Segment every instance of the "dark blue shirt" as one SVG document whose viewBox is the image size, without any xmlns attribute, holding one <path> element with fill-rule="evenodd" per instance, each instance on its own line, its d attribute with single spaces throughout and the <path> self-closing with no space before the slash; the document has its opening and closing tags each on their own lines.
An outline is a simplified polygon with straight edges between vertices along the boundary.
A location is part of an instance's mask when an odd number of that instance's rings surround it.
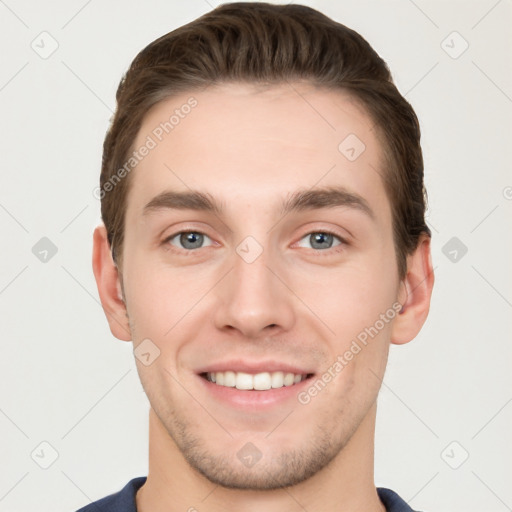
<svg viewBox="0 0 512 512">
<path fill-rule="evenodd" d="M 133 479 L 120 491 L 110 495 L 79 509 L 77 512 L 136 512 L 136 506 L 135 495 L 137 491 L 145 482 L 147 477 L 138 477 Z M 387 512 L 414 512 L 402 498 L 392 490 L 385 488 L 377 488 L 377 493 Z"/>
</svg>

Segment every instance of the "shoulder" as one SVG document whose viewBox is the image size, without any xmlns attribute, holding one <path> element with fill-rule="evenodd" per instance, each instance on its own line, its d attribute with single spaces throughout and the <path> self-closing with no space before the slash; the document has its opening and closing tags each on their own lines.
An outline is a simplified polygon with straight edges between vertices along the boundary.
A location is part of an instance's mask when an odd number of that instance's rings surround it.
<svg viewBox="0 0 512 512">
<path fill-rule="evenodd" d="M 87 505 L 75 512 L 136 512 L 135 499 L 136 492 L 145 482 L 147 477 L 143 476 L 132 479 L 119 491 Z M 415 512 L 399 495 L 390 489 L 378 487 L 377 490 L 378 496 L 386 508 L 386 512 Z"/>
<path fill-rule="evenodd" d="M 380 499 L 386 508 L 386 512 L 415 512 L 397 493 L 390 489 L 378 487 L 377 492 Z"/>
<path fill-rule="evenodd" d="M 97 501 L 93 502 L 78 510 L 75 512 L 136 512 L 135 497 L 136 492 L 144 483 L 147 477 L 143 476 L 132 479 L 119 491 L 103 498 Z"/>
</svg>

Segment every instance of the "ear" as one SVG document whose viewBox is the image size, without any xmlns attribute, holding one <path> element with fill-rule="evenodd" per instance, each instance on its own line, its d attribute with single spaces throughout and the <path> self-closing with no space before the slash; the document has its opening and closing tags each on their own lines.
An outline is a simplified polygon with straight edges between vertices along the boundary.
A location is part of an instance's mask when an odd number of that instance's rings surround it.
<svg viewBox="0 0 512 512">
<path fill-rule="evenodd" d="M 103 224 L 95 228 L 93 236 L 93 253 L 92 262 L 93 270 L 102 306 L 108 321 L 112 334 L 117 338 L 124 341 L 131 341 L 131 335 L 126 307 L 122 295 L 122 291 L 118 269 L 112 258 L 106 230 Z"/>
<path fill-rule="evenodd" d="M 400 291 L 398 300 L 403 307 L 401 311 L 394 320 L 391 336 L 391 342 L 395 344 L 404 344 L 415 338 L 421 329 L 428 315 L 434 279 L 431 257 L 430 238 L 427 234 L 422 234 L 420 238 L 416 249 L 407 259 L 407 273 L 400 285 Z"/>
</svg>

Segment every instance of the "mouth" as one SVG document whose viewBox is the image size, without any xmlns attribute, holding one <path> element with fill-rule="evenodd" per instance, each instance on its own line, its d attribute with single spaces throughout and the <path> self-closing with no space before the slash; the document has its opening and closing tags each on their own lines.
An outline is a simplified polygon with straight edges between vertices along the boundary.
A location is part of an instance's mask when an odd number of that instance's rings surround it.
<svg viewBox="0 0 512 512">
<path fill-rule="evenodd" d="M 205 372 L 198 374 L 203 378 L 209 382 L 219 386 L 230 388 L 234 388 L 241 391 L 265 391 L 287 387 L 293 387 L 312 377 L 313 373 L 297 373 L 281 371 L 265 371 L 257 373 L 251 373 L 239 371 L 228 370 L 224 371 Z"/>
<path fill-rule="evenodd" d="M 211 362 L 208 366 L 197 368 L 195 372 L 207 399 L 212 400 L 226 411 L 236 411 L 250 414 L 253 421 L 253 413 L 278 414 L 282 407 L 291 405 L 297 401 L 297 397 L 301 390 L 310 385 L 312 378 L 316 375 L 312 370 L 299 364 L 289 363 L 270 359 L 257 361 L 244 359 L 232 359 L 228 361 Z"/>
</svg>

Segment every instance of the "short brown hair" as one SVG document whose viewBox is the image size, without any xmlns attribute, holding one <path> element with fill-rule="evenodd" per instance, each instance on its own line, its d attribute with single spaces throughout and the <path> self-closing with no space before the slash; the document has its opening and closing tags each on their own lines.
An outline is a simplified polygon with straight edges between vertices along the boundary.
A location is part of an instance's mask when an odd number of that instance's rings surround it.
<svg viewBox="0 0 512 512">
<path fill-rule="evenodd" d="M 432 234 L 425 222 L 426 192 L 423 183 L 423 161 L 418 120 L 412 107 L 399 92 L 394 84 L 387 64 L 358 33 L 307 6 L 243 2 L 222 5 L 193 21 L 155 40 L 138 54 L 119 84 L 116 96 L 117 108 L 104 142 L 100 182 L 101 212 L 114 260 L 120 265 L 124 236 L 126 202 L 131 176 L 113 182 L 119 169 L 126 163 L 145 114 L 157 103 L 176 94 L 202 89 L 212 84 L 233 82 L 275 85 L 294 80 L 306 81 L 316 86 L 349 92 L 352 97 L 364 106 L 377 128 L 376 132 L 383 146 L 384 168 L 381 173 L 392 211 L 394 241 L 400 278 L 406 275 L 406 258 L 417 246 L 420 233 Z"/>
</svg>

